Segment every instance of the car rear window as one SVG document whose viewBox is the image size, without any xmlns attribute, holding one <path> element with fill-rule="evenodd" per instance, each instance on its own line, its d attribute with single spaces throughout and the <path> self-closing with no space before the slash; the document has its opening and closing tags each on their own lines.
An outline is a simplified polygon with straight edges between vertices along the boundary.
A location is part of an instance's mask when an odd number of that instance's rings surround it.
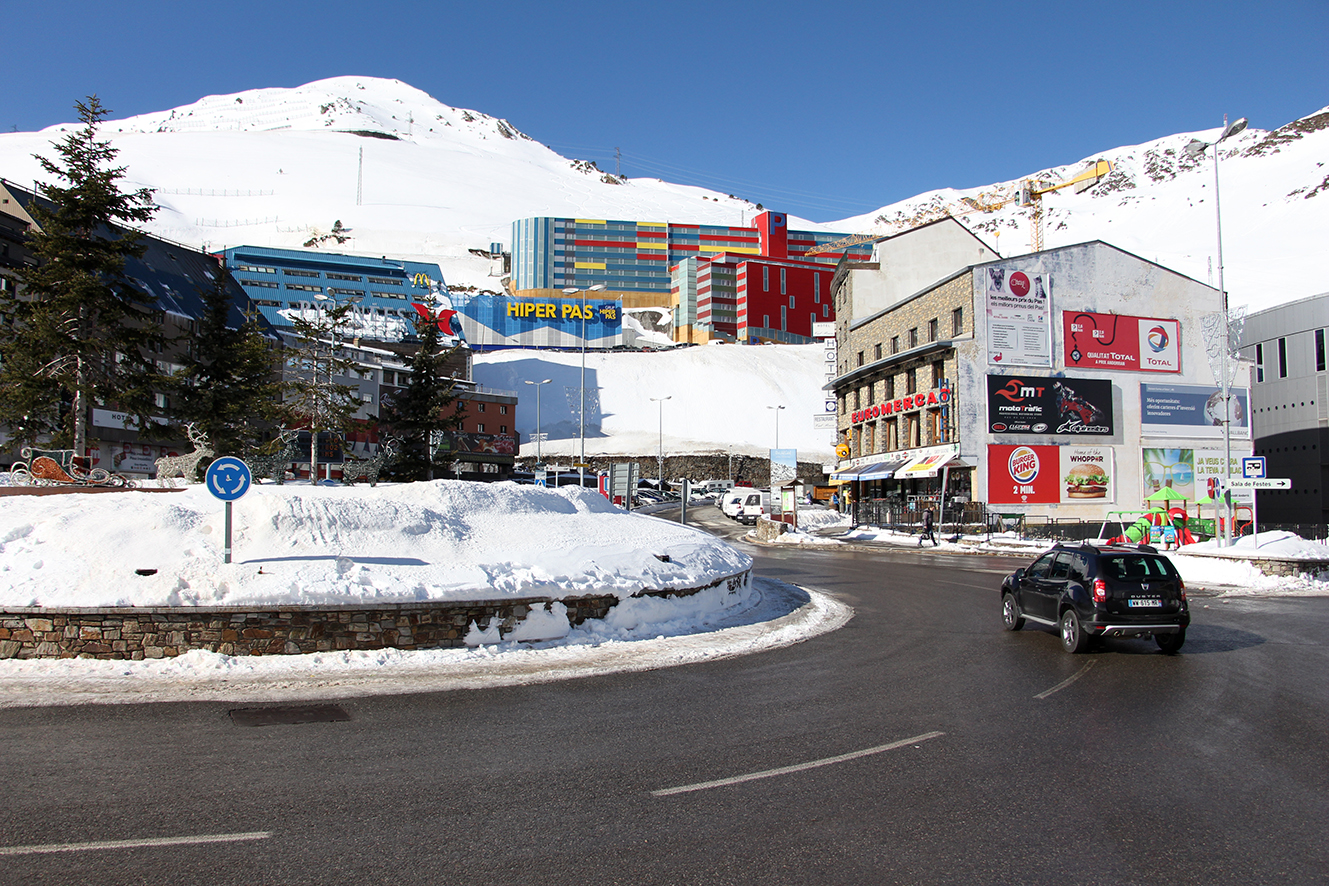
<svg viewBox="0 0 1329 886">
<path fill-rule="evenodd" d="M 1118 580 L 1142 580 L 1174 577 L 1176 572 L 1168 561 L 1162 558 L 1143 555 L 1104 556 L 1100 561 L 1101 570 L 1106 577 Z"/>
</svg>

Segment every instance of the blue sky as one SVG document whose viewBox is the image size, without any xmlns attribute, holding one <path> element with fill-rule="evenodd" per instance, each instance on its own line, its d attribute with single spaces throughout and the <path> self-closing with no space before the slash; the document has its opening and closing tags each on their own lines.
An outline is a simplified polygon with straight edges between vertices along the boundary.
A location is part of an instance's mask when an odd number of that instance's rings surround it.
<svg viewBox="0 0 1329 886">
<path fill-rule="evenodd" d="M 1071 162 L 1113 147 L 1221 125 L 1224 112 L 1269 130 L 1329 105 L 1329 1 L 1247 2 L 983 3 L 951 0 L 911 3 L 672 2 L 665 4 L 591 2 L 421 3 L 325 1 L 316 4 L 155 2 L 100 3 L 50 0 L 13 6 L 5 11 L 8 88 L 0 93 L 0 129 L 29 131 L 73 119 L 72 102 L 93 92 L 120 117 L 175 107 L 207 95 L 300 84 L 341 74 L 397 78 L 448 104 L 499 116 L 567 156 L 594 160 L 611 171 L 620 148 L 624 174 L 706 186 L 821 222 L 856 215 L 933 188 L 979 186 Z"/>
</svg>

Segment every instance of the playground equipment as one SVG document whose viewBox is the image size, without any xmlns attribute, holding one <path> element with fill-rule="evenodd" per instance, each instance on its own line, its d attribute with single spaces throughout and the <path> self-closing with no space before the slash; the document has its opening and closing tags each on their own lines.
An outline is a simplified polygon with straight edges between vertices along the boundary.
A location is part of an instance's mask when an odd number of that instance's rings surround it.
<svg viewBox="0 0 1329 886">
<path fill-rule="evenodd" d="M 1119 534 L 1108 540 L 1114 542 L 1146 543 L 1160 544 L 1166 547 L 1187 545 L 1199 541 L 1188 526 L 1189 516 L 1184 508 L 1176 507 L 1169 510 L 1155 508 L 1145 511 L 1109 511 L 1099 534 L 1101 538 L 1106 535 L 1108 525 L 1115 517 L 1119 527 Z M 1132 517 L 1133 521 L 1127 526 L 1127 519 Z"/>
</svg>

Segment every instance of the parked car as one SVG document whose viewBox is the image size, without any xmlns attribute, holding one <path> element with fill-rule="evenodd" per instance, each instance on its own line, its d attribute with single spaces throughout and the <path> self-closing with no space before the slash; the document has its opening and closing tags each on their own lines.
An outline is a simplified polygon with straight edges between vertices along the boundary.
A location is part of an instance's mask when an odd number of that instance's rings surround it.
<svg viewBox="0 0 1329 886">
<path fill-rule="evenodd" d="M 1190 620 L 1183 580 L 1170 560 L 1151 546 L 1122 544 L 1099 546 L 1087 542 L 1080 545 L 1057 544 L 1029 565 L 1004 578 L 1001 591 L 1004 628 L 1018 632 L 1026 621 L 1058 629 L 1064 650 L 1073 653 L 1083 652 L 1091 641 L 1106 637 L 1152 637 L 1163 652 L 1171 654 L 1181 649 Z"/>
<path fill-rule="evenodd" d="M 755 524 L 759 518 L 768 516 L 770 512 L 770 492 L 766 490 L 748 489 L 743 497 L 741 505 L 736 517 L 739 522 L 751 525 Z"/>
<path fill-rule="evenodd" d="M 736 518 L 746 494 L 752 490 L 746 489 L 735 489 L 727 492 L 722 495 L 718 501 L 718 506 L 724 514 L 732 519 Z"/>
</svg>

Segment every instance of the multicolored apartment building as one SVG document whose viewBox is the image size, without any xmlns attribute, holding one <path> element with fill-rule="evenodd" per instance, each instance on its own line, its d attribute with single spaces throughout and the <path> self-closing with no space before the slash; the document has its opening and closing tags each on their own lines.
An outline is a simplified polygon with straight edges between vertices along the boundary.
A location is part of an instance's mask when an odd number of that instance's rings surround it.
<svg viewBox="0 0 1329 886">
<path fill-rule="evenodd" d="M 565 289 L 604 285 L 602 296 L 621 300 L 624 308 L 665 307 L 673 308 L 677 341 L 704 341 L 708 339 L 802 341 L 810 339 L 810 319 L 835 319 L 828 288 L 836 264 L 846 252 L 866 255 L 871 247 L 859 246 L 807 255 L 809 251 L 846 236 L 838 233 L 789 231 L 784 213 L 761 212 L 750 227 L 541 217 L 515 221 L 512 230 L 512 289 L 520 296 L 559 298 Z"/>
</svg>

